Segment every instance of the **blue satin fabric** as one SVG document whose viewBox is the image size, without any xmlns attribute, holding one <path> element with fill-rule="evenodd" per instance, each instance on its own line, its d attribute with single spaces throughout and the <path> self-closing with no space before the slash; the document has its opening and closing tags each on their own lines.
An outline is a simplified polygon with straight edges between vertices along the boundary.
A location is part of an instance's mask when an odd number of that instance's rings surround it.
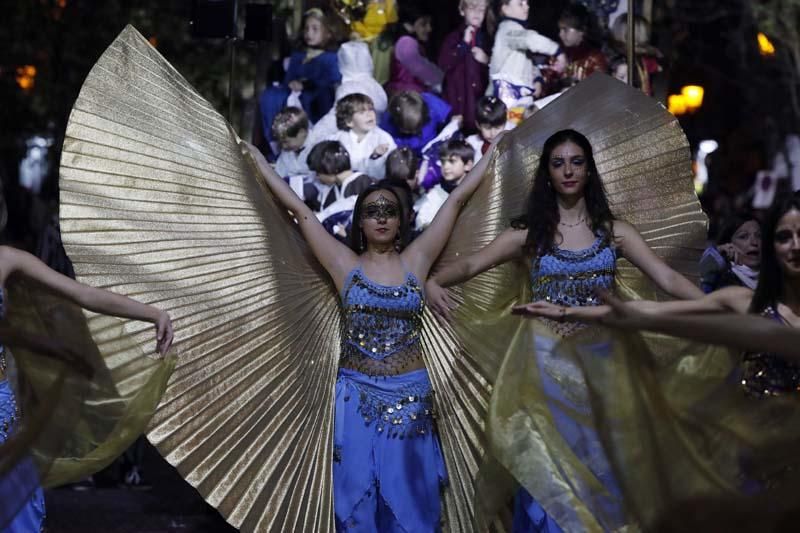
<svg viewBox="0 0 800 533">
<path fill-rule="evenodd" d="M 625 514 L 620 504 L 621 492 L 597 434 L 593 428 L 584 426 L 563 411 L 561 407 L 590 416 L 588 408 L 588 392 L 580 368 L 573 362 L 552 352 L 559 340 L 547 337 L 537 336 L 534 344 L 544 392 L 548 399 L 548 406 L 553 416 L 556 428 L 573 452 L 587 467 L 608 492 L 608 498 L 597 495 L 578 495 L 592 498 L 593 505 L 602 510 L 603 518 L 596 517 L 612 530 L 614 524 L 625 524 Z M 520 489 L 514 503 L 514 533 L 561 533 L 561 529 L 540 504 L 525 489 Z M 611 353 L 611 346 L 606 342 L 584 346 L 597 357 L 608 357 Z M 571 509 L 560 511 L 575 512 Z M 554 375 L 559 377 L 557 382 Z"/>
<path fill-rule="evenodd" d="M 423 369 L 392 376 L 372 377 L 343 367 L 339 372 L 335 388 L 335 422 L 333 475 L 335 516 L 337 531 L 377 532 L 433 532 L 440 531 L 441 489 L 447 482 L 446 468 L 433 419 L 432 392 L 427 370 Z"/>
<path fill-rule="evenodd" d="M 0 525 L 3 533 L 22 533 L 39 532 L 42 528 L 45 516 L 45 505 L 43 492 L 39 484 L 38 474 L 35 466 L 29 458 L 18 463 L 8 472 L 0 477 Z M 15 419 L 17 415 L 16 403 L 14 393 L 6 379 L 0 382 L 0 445 L 4 443 L 14 428 L 10 425 L 6 429 L 6 423 Z"/>
</svg>

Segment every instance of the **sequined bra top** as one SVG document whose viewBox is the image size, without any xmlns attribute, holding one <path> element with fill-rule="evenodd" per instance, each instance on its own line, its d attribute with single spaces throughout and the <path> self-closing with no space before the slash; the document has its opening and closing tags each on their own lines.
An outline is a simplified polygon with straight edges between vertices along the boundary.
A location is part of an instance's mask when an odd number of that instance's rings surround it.
<svg viewBox="0 0 800 533">
<path fill-rule="evenodd" d="M 554 247 L 550 252 L 534 259 L 531 270 L 532 301 L 546 301 L 569 307 L 580 306 L 591 306 L 600 304 L 595 294 L 597 288 L 611 290 L 614 284 L 616 252 L 604 235 L 597 235 L 593 243 L 587 249 L 572 251 Z M 581 326 L 577 323 L 561 323 L 545 320 L 548 325 L 562 335 L 567 335 Z"/>
<path fill-rule="evenodd" d="M 598 235 L 591 246 L 583 250 L 573 251 L 556 248 L 534 260 L 531 272 L 532 300 L 537 301 L 543 300 L 566 306 L 580 306 L 599 305 L 594 292 L 596 288 L 612 289 L 614 281 L 616 257 L 615 251 L 604 236 Z"/>
<path fill-rule="evenodd" d="M 751 396 L 758 397 L 775 396 L 800 391 L 800 366 L 772 353 L 746 353 L 743 359 L 741 384 L 746 393 Z M 772 307 L 768 307 L 760 315 L 784 323 L 778 311 Z"/>
<path fill-rule="evenodd" d="M 344 324 L 343 341 L 340 365 L 369 375 L 394 375 L 423 367 L 420 345 L 420 335 L 424 303 L 421 285 L 415 275 L 407 272 L 404 283 L 396 286 L 388 286 L 376 283 L 366 276 L 360 266 L 352 270 L 346 278 L 342 293 L 342 304 L 344 312 Z"/>
</svg>

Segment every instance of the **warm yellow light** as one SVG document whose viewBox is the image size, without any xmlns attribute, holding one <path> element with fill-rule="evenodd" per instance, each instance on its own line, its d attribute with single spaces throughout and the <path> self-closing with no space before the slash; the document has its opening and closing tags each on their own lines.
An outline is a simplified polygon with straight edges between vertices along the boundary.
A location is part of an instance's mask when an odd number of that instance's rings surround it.
<svg viewBox="0 0 800 533">
<path fill-rule="evenodd" d="M 683 87 L 681 91 L 686 107 L 690 110 L 694 110 L 702 106 L 704 94 L 704 89 L 702 86 L 694 85 L 688 85 Z"/>
<path fill-rule="evenodd" d="M 669 95 L 668 100 L 668 108 L 669 112 L 676 116 L 680 115 L 685 114 L 687 110 L 687 106 L 683 95 Z"/>
<path fill-rule="evenodd" d="M 156 36 L 152 36 L 148 38 L 148 42 L 155 48 L 157 48 L 158 44 L 158 40 Z"/>
<path fill-rule="evenodd" d="M 24 90 L 29 90 L 33 87 L 34 83 L 34 79 L 32 77 L 24 76 L 19 76 L 15 79 L 19 87 Z"/>
<path fill-rule="evenodd" d="M 32 65 L 24 65 L 16 69 L 16 76 L 15 78 L 17 83 L 20 88 L 27 91 L 33 88 L 37 71 L 36 67 Z"/>
<path fill-rule="evenodd" d="M 765 34 L 760 31 L 757 35 L 757 39 L 759 47 L 760 53 L 765 56 L 771 56 L 775 54 L 775 48 L 773 44 Z"/>
</svg>

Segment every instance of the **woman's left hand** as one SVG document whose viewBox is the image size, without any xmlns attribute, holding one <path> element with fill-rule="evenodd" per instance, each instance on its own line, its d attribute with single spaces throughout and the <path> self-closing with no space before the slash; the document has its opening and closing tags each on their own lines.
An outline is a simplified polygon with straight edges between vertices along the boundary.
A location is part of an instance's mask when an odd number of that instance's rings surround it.
<svg viewBox="0 0 800 533">
<path fill-rule="evenodd" d="M 512 314 L 516 314 L 531 318 L 541 317 L 559 321 L 563 321 L 566 317 L 566 313 L 567 307 L 558 305 L 545 301 L 538 301 L 525 304 L 517 305 L 512 308 Z"/>
</svg>

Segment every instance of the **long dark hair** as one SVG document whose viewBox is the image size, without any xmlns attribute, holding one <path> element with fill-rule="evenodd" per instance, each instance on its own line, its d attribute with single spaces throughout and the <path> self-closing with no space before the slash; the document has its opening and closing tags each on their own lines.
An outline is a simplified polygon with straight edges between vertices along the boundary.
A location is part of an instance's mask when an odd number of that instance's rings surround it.
<svg viewBox="0 0 800 533">
<path fill-rule="evenodd" d="M 759 274 L 758 283 L 750 305 L 749 311 L 753 313 L 760 313 L 769 307 L 777 306 L 779 299 L 783 297 L 784 287 L 784 275 L 778 262 L 774 245 L 776 229 L 780 220 L 785 214 L 793 209 L 800 211 L 800 194 L 796 193 L 779 197 L 767 213 L 763 226 L 762 241 L 761 264 Z"/>
<path fill-rule="evenodd" d="M 736 213 L 731 215 L 724 220 L 715 243 L 719 245 L 727 244 L 732 242 L 733 237 L 741 226 L 750 221 L 754 221 L 760 224 L 758 220 L 750 213 Z"/>
<path fill-rule="evenodd" d="M 601 31 L 595 14 L 588 9 L 584 4 L 573 2 L 566 6 L 561 12 L 559 16 L 558 22 L 566 24 L 568 26 L 584 33 L 583 40 L 583 44 L 593 47 L 598 47 L 602 41 Z"/>
<path fill-rule="evenodd" d="M 383 30 L 377 38 L 377 44 L 380 50 L 386 50 L 393 46 L 400 37 L 409 34 L 405 27 L 406 23 L 412 25 L 419 19 L 425 17 L 429 17 L 433 20 L 433 12 L 431 7 L 423 0 L 405 0 L 397 3 L 398 20 L 385 26 Z M 426 43 L 419 43 L 424 48 Z"/>
<path fill-rule="evenodd" d="M 549 163 L 553 150 L 565 142 L 572 142 L 580 147 L 583 151 L 587 167 L 587 180 L 583 192 L 592 232 L 604 234 L 606 239 L 613 239 L 613 225 L 614 217 L 609 206 L 604 187 L 597 170 L 590 141 L 582 134 L 569 128 L 555 133 L 546 140 L 535 174 L 531 191 L 528 198 L 526 214 L 512 223 L 513 227 L 528 229 L 524 252 L 536 257 L 549 252 L 554 246 L 560 218 L 557 201 L 557 194 L 551 184 L 551 178 L 549 170 Z"/>
<path fill-rule="evenodd" d="M 408 244 L 409 230 L 409 226 L 403 203 L 391 185 L 379 182 L 372 184 L 359 194 L 355 204 L 350 234 L 350 248 L 358 254 L 364 253 L 367 244 L 363 234 L 361 219 L 362 208 L 365 200 L 372 193 L 378 191 L 385 191 L 391 194 L 395 199 L 398 205 L 400 221 L 399 231 L 396 241 L 396 247 L 398 252 L 402 251 Z"/>
</svg>

